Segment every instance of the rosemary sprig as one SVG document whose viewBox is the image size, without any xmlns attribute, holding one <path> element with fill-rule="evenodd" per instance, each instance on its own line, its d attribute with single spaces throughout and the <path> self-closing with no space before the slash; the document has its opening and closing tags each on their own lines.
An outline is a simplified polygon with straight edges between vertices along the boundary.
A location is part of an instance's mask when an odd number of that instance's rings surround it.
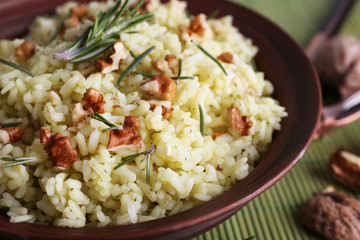
<svg viewBox="0 0 360 240">
<path fill-rule="evenodd" d="M 0 63 L 2 63 L 11 67 L 19 70 L 23 72 L 28 74 L 33 77 L 35 76 L 32 72 L 16 64 L 6 60 L 2 58 L 0 58 Z"/>
<path fill-rule="evenodd" d="M 63 27 L 65 23 L 65 22 L 69 17 L 70 16 L 70 12 L 67 13 L 67 14 L 61 22 L 58 28 L 51 38 L 48 44 L 49 44 L 54 40 L 55 40 L 58 35 Z"/>
<path fill-rule="evenodd" d="M 256 60 L 252 60 L 251 63 L 252 67 L 256 73 L 258 71 L 255 61 Z"/>
<path fill-rule="evenodd" d="M 153 16 L 148 11 L 142 14 L 138 14 L 137 10 L 142 5 L 144 0 L 141 0 L 137 6 L 130 10 L 128 7 L 129 0 L 126 0 L 122 6 L 121 4 L 121 0 L 115 4 L 115 6 L 104 13 L 100 13 L 96 18 L 92 26 L 91 26 L 62 53 L 54 53 L 53 55 L 54 59 L 59 59 L 71 62 L 78 62 L 90 59 L 104 52 L 114 44 L 120 37 L 120 33 L 129 29 L 142 22 L 150 20 Z"/>
<path fill-rule="evenodd" d="M 169 77 L 173 80 L 183 80 L 190 79 L 194 79 L 194 77 L 192 76 L 183 76 L 179 77 L 178 76 L 174 77 Z M 152 78 L 156 76 L 156 75 L 145 73 L 141 72 L 137 72 L 137 71 L 134 73 L 139 74 L 143 76 L 148 78 Z"/>
<path fill-rule="evenodd" d="M 179 58 L 178 65 L 179 65 L 178 74 L 176 81 L 177 84 L 179 84 L 179 81 L 181 76 L 182 66 L 182 62 L 181 58 Z"/>
<path fill-rule="evenodd" d="M 218 10 L 216 10 L 208 16 L 207 19 L 210 19 L 215 18 L 219 15 L 220 11 Z"/>
<path fill-rule="evenodd" d="M 198 105 L 200 116 L 200 131 L 202 136 L 204 136 L 205 132 L 205 126 L 204 115 L 202 107 L 200 103 L 198 101 Z"/>
<path fill-rule="evenodd" d="M 136 58 L 136 56 L 133 51 L 130 50 L 130 55 L 134 58 Z"/>
<path fill-rule="evenodd" d="M 138 157 L 142 155 L 146 155 L 145 156 L 141 161 L 147 159 L 146 172 L 146 178 L 148 185 L 150 182 L 150 157 L 156 150 L 156 145 L 152 144 L 151 143 L 151 148 L 148 150 L 135 154 L 127 156 L 122 158 L 123 162 L 114 167 L 114 171 L 115 170 L 130 162 L 134 160 Z"/>
<path fill-rule="evenodd" d="M 19 125 L 23 123 L 21 122 L 13 122 L 11 123 L 0 123 L 0 127 L 4 128 L 9 127 L 14 127 Z"/>
<path fill-rule="evenodd" d="M 215 62 L 222 70 L 227 77 L 227 73 L 225 69 L 219 61 L 206 50 L 199 44 L 193 40 L 190 41 L 195 44 L 202 52 Z"/>
<path fill-rule="evenodd" d="M 2 164 L 2 168 L 5 168 L 20 165 L 31 162 L 37 161 L 37 158 L 35 157 L 0 157 L 0 160 L 5 161 L 11 162 L 12 163 L 7 163 L 3 165 Z"/>
<path fill-rule="evenodd" d="M 130 64 L 120 76 L 117 81 L 116 86 L 116 88 L 118 88 L 121 82 L 136 66 L 156 47 L 154 45 L 153 47 L 151 47 L 145 51 L 140 55 L 137 57 L 135 57 L 134 61 Z"/>
<path fill-rule="evenodd" d="M 122 129 L 122 126 L 117 125 L 111 122 L 105 118 L 100 114 L 96 112 L 92 113 L 94 114 L 89 114 L 90 117 L 99 121 L 102 122 L 108 126 L 110 127 L 106 129 L 103 129 L 102 132 L 103 133 L 113 129 Z"/>
</svg>

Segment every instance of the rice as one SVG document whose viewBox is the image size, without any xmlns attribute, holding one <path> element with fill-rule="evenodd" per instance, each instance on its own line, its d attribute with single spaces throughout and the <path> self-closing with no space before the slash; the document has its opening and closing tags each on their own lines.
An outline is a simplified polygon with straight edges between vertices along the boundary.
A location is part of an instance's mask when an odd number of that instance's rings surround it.
<svg viewBox="0 0 360 240">
<path fill-rule="evenodd" d="M 263 73 L 254 71 L 250 64 L 257 51 L 256 47 L 232 25 L 232 16 L 208 20 L 212 32 L 202 40 L 201 46 L 217 56 L 224 52 L 232 52 L 236 64 L 222 64 L 226 69 L 228 76 L 208 57 L 189 41 L 183 41 L 179 32 L 179 25 L 189 26 L 190 22 L 185 13 L 186 3 L 174 0 L 160 5 L 154 10 L 154 20 L 140 24 L 131 29 L 139 33 L 122 33 L 121 40 L 126 49 L 126 58 L 122 62 L 119 70 L 104 74 L 94 71 L 89 76 L 81 74 L 81 69 L 92 68 L 95 59 L 79 63 L 70 63 L 52 58 L 53 53 L 63 52 L 69 42 L 79 36 L 92 22 L 86 18 L 76 27 L 68 29 L 48 45 L 49 40 L 59 24 L 59 17 L 40 16 L 35 19 L 26 38 L 36 43 L 36 54 L 20 64 L 37 75 L 32 77 L 20 71 L 0 64 L 0 123 L 22 121 L 23 137 L 21 141 L 0 146 L 0 156 L 34 156 L 38 161 L 7 168 L 0 168 L 0 206 L 6 210 L 11 222 L 31 222 L 66 227 L 102 226 L 130 224 L 160 218 L 186 210 L 211 199 L 227 190 L 250 173 L 266 152 L 272 140 L 273 133 L 281 128 L 281 118 L 288 116 L 285 110 L 271 95 L 274 89 Z M 146 78 L 138 74 L 130 74 L 121 83 L 118 90 L 115 86 L 118 77 L 134 59 L 130 54 L 130 50 L 137 56 L 153 45 L 155 49 L 137 66 L 136 71 L 158 74 L 151 64 L 151 59 L 163 59 L 168 53 L 182 59 L 182 76 L 195 76 L 190 80 L 180 80 L 177 86 L 175 99 L 171 104 L 173 111 L 170 119 L 163 119 L 161 105 L 150 111 L 149 96 L 138 87 Z M 138 130 L 142 139 L 142 148 L 127 147 L 114 150 L 108 150 L 109 132 L 101 133 L 106 125 L 89 117 L 83 122 L 74 122 L 73 113 L 82 109 L 79 103 L 85 91 L 91 87 L 100 90 L 106 100 L 104 118 L 121 126 L 126 116 L 132 115 L 138 117 L 140 124 Z M 52 165 L 40 142 L 38 129 L 44 125 L 54 133 L 59 133 L 70 138 L 72 146 L 78 150 L 78 160 L 68 169 L 58 172 L 52 170 Z M 226 118 L 226 109 L 233 105 L 252 122 L 248 135 L 238 135 L 228 131 L 229 123 Z M 157 148 L 150 158 L 150 183 L 146 179 L 146 161 L 141 161 L 142 157 L 119 168 L 113 169 L 121 162 L 123 157 L 149 149 L 152 142 Z M 25 39 L 0 40 L 0 57 L 13 60 L 16 47 Z M 114 5 L 113 0 L 104 3 L 92 2 L 87 5 L 89 15 L 96 15 Z M 63 18 L 76 3 L 70 1 L 55 10 Z M 198 104 L 202 106 L 204 112 L 205 134 L 201 136 Z M 215 138 L 215 133 L 225 133 Z M 104 58 L 110 54 L 110 50 L 104 54 Z"/>
</svg>

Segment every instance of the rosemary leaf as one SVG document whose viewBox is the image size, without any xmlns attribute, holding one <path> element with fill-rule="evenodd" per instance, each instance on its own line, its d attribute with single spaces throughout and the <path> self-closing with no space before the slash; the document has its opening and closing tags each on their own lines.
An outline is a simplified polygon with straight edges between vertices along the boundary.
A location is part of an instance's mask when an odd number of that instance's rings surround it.
<svg viewBox="0 0 360 240">
<path fill-rule="evenodd" d="M 141 32 L 138 31 L 129 31 L 124 33 L 128 34 L 136 34 Z"/>
<path fill-rule="evenodd" d="M 0 160 L 5 161 L 11 162 L 2 165 L 2 168 L 5 168 L 20 165 L 31 162 L 37 161 L 37 158 L 35 157 L 0 157 Z"/>
<path fill-rule="evenodd" d="M 11 123 L 0 123 L 0 127 L 4 128 L 9 127 L 14 127 L 19 125 L 23 122 L 15 122 Z"/>
<path fill-rule="evenodd" d="M 178 80 L 194 79 L 194 77 L 192 76 L 183 76 L 179 77 L 177 76 L 175 77 L 169 77 L 173 80 L 177 80 L 180 79 Z M 156 76 L 156 75 L 145 73 L 141 72 L 137 72 L 137 71 L 134 73 L 139 74 L 143 76 L 148 78 L 152 78 Z"/>
<path fill-rule="evenodd" d="M 150 181 L 150 154 L 148 154 L 147 157 L 146 172 L 146 180 L 149 185 Z"/>
<path fill-rule="evenodd" d="M 2 63 L 11 67 L 19 70 L 23 72 L 28 74 L 33 77 L 35 76 L 32 72 L 14 63 L 8 61 L 2 58 L 0 58 L 0 63 Z"/>
<path fill-rule="evenodd" d="M 94 114 L 89 114 L 90 117 L 104 123 L 105 124 L 111 128 L 116 128 L 118 129 L 122 127 L 117 125 L 113 123 L 112 123 L 105 118 L 100 114 L 96 112 L 92 113 Z"/>
<path fill-rule="evenodd" d="M 140 160 L 142 161 L 146 159 L 147 160 L 146 167 L 146 180 L 149 185 L 150 181 L 150 157 L 156 150 L 156 145 L 152 144 L 151 143 L 151 148 L 148 150 L 135 154 L 127 156 L 122 158 L 123 162 L 114 167 L 114 171 L 115 170 L 128 163 L 134 160 L 138 157 L 142 155 L 145 155 L 143 159 Z"/>
<path fill-rule="evenodd" d="M 177 84 L 178 84 L 180 79 L 182 68 L 182 61 L 180 57 L 178 63 L 179 67 L 178 72 L 178 76 L 176 80 L 177 80 Z"/>
<path fill-rule="evenodd" d="M 211 19 L 215 18 L 219 15 L 220 11 L 218 10 L 216 10 L 208 16 L 207 19 Z"/>
<path fill-rule="evenodd" d="M 134 58 L 136 58 L 136 56 L 130 49 L 130 55 Z"/>
<path fill-rule="evenodd" d="M 200 116 L 200 131 L 202 136 L 204 136 L 205 132 L 205 128 L 204 115 L 202 107 L 200 103 L 198 103 L 198 105 Z"/>
<path fill-rule="evenodd" d="M 125 70 L 120 76 L 117 81 L 116 86 L 116 88 L 118 88 L 121 82 L 136 66 L 156 47 L 154 45 L 153 47 L 151 47 L 145 51 L 140 55 L 134 59 L 134 60 Z"/>
<path fill-rule="evenodd" d="M 193 40 L 190 41 L 195 44 L 202 52 L 215 62 L 222 70 L 227 77 L 227 73 L 225 69 L 219 61 L 206 50 L 199 44 Z"/>
<path fill-rule="evenodd" d="M 255 61 L 256 60 L 252 60 L 251 63 L 252 67 L 256 73 L 258 71 Z"/>
<path fill-rule="evenodd" d="M 63 27 L 65 23 L 65 21 L 69 18 L 70 14 L 70 12 L 68 12 L 68 13 L 61 22 L 58 28 L 51 38 L 48 44 L 49 44 L 54 40 L 55 40 L 58 35 Z"/>
</svg>

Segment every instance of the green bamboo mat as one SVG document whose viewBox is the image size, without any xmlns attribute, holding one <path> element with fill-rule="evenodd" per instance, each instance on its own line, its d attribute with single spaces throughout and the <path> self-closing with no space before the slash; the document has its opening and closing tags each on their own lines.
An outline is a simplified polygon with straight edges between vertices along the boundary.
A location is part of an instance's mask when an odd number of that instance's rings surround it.
<svg viewBox="0 0 360 240">
<path fill-rule="evenodd" d="M 303 228 L 297 221 L 295 213 L 298 206 L 309 199 L 313 194 L 322 190 L 329 184 L 333 185 L 336 190 L 345 192 L 360 199 L 360 195 L 344 187 L 332 178 L 327 166 L 330 152 L 340 148 L 346 148 L 360 154 L 360 120 L 335 131 L 330 135 L 313 142 L 303 157 L 293 169 L 271 188 L 253 200 L 245 207 L 229 219 L 215 228 L 196 238 L 200 240 L 231 239 L 246 239 L 253 236 L 257 240 L 286 239 L 322 239 L 319 235 Z M 299 42 L 302 46 L 306 45 L 316 31 L 321 27 L 337 1 L 332 0 L 236 0 L 240 3 L 264 15 L 279 25 Z M 341 30 L 342 34 L 352 35 L 360 38 L 360 2 L 357 2 Z"/>
</svg>

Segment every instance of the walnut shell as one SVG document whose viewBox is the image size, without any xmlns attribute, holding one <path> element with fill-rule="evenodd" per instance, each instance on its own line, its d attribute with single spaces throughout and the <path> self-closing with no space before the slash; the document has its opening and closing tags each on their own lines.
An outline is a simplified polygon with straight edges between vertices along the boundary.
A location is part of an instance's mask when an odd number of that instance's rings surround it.
<svg viewBox="0 0 360 240">
<path fill-rule="evenodd" d="M 350 188 L 356 190 L 360 190 L 360 156 L 357 155 L 349 151 L 345 150 L 337 150 L 331 154 L 330 159 L 329 165 L 332 172 L 335 178 Z"/>
<path fill-rule="evenodd" d="M 346 76 L 350 71 L 356 61 L 360 61 L 359 57 L 360 55 L 360 44 L 358 40 L 353 37 L 347 36 L 336 36 L 328 41 L 322 46 L 319 49 L 316 53 L 314 59 L 314 64 L 317 70 L 319 75 L 322 80 L 328 83 L 336 86 L 344 84 Z"/>
<path fill-rule="evenodd" d="M 335 240 L 360 239 L 360 202 L 356 199 L 346 195 L 347 194 L 336 192 L 332 192 L 328 193 L 318 193 L 307 202 L 300 206 L 297 212 L 297 216 L 300 222 L 307 227 L 317 232 L 327 239 Z"/>
</svg>

